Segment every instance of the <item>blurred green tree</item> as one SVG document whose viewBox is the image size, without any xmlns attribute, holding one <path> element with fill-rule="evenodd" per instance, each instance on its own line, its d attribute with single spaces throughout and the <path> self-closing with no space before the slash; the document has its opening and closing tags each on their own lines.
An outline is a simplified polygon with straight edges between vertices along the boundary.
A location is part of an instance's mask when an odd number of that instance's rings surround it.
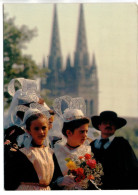
<svg viewBox="0 0 138 195">
<path fill-rule="evenodd" d="M 9 83 L 11 79 L 16 78 L 22 77 L 26 78 L 35 79 L 41 77 L 46 77 L 46 73 L 48 72 L 48 68 L 40 68 L 31 57 L 30 55 L 23 55 L 22 51 L 26 48 L 26 43 L 30 41 L 33 37 L 37 36 L 37 29 L 35 28 L 30 30 L 26 25 L 22 25 L 21 27 L 16 26 L 15 23 L 15 18 L 8 18 L 8 14 L 4 14 L 3 33 L 4 48 L 3 52 L 4 68 L 4 108 L 8 108 L 12 98 L 8 93 L 7 90 L 8 83 Z"/>
</svg>

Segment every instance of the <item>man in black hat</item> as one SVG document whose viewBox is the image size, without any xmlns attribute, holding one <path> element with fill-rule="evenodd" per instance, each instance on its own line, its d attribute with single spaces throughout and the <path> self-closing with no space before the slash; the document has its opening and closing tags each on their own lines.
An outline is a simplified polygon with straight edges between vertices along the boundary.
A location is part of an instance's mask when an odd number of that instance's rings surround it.
<svg viewBox="0 0 138 195">
<path fill-rule="evenodd" d="M 102 163 L 103 167 L 104 175 L 102 179 L 102 184 L 101 189 L 138 189 L 138 161 L 130 145 L 127 140 L 122 137 L 115 137 L 114 132 L 115 134 L 115 131 L 126 125 L 127 121 L 124 118 L 118 117 L 116 113 L 112 111 L 105 111 L 101 113 L 100 112 L 100 116 L 95 116 L 91 117 L 92 124 L 94 128 L 101 131 L 101 135 L 99 139 L 97 139 L 91 143 L 92 152 L 94 153 L 94 156 L 98 162 Z"/>
</svg>

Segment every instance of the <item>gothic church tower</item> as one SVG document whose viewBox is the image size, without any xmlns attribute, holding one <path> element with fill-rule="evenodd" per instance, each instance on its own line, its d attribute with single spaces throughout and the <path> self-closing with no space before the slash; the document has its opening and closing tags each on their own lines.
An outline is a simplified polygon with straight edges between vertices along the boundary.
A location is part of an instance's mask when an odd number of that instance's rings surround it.
<svg viewBox="0 0 138 195">
<path fill-rule="evenodd" d="M 66 61 L 66 67 L 64 71 L 62 68 L 62 56 L 61 52 L 59 35 L 58 22 L 56 5 L 55 4 L 54 11 L 54 17 L 53 21 L 52 34 L 51 47 L 48 65 L 48 67 L 51 71 L 49 75 L 46 83 L 45 88 L 50 89 L 51 93 L 51 98 L 53 98 L 65 95 L 69 95 L 73 97 L 82 97 L 85 99 L 87 110 L 87 115 L 90 116 L 94 114 L 98 114 L 98 84 L 97 67 L 95 55 L 93 53 L 92 59 L 92 63 L 89 62 L 89 57 L 87 45 L 85 25 L 83 5 L 81 4 L 80 3 L 80 8 L 78 28 L 77 37 L 76 48 L 74 56 L 74 62 L 72 66 L 71 64 L 71 60 L 69 55 Z"/>
</svg>

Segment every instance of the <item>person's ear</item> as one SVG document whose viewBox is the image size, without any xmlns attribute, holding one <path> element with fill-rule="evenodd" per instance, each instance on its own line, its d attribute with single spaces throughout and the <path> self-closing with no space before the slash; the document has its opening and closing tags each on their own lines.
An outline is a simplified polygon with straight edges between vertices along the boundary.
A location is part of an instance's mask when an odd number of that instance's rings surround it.
<svg viewBox="0 0 138 195">
<path fill-rule="evenodd" d="M 72 134 L 73 133 L 69 130 L 66 130 L 66 133 L 69 138 Z"/>
</svg>

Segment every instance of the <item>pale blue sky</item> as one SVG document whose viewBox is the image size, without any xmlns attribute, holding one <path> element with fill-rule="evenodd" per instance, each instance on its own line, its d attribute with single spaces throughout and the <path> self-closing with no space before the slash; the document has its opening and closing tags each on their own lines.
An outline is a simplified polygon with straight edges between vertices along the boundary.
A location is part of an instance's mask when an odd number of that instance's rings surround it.
<svg viewBox="0 0 138 195">
<path fill-rule="evenodd" d="M 138 116 L 138 72 L 137 53 L 138 55 L 137 42 L 138 31 L 137 24 L 138 24 L 137 17 L 137 7 L 135 3 L 88 3 L 84 5 L 84 15 L 88 49 L 90 57 L 90 63 L 92 60 L 92 54 L 95 53 L 97 63 L 99 82 L 99 112 L 108 109 L 116 111 L 119 115 L 126 116 Z M 28 49 L 25 50 L 24 53 L 31 54 L 33 59 L 40 65 L 43 57 L 49 55 L 50 47 L 53 16 L 53 4 L 48 4 L 45 3 L 41 4 L 4 4 L 5 12 L 8 12 L 10 17 L 16 16 L 15 23 L 19 26 L 25 24 L 30 28 L 38 27 L 38 36 L 36 37 L 27 45 Z M 74 54 L 76 47 L 76 40 L 78 24 L 79 4 L 75 3 L 71 3 L 67 4 L 58 4 L 57 8 L 58 14 L 59 30 L 61 47 L 64 63 L 69 53 L 73 62 L 74 58 Z"/>
</svg>

